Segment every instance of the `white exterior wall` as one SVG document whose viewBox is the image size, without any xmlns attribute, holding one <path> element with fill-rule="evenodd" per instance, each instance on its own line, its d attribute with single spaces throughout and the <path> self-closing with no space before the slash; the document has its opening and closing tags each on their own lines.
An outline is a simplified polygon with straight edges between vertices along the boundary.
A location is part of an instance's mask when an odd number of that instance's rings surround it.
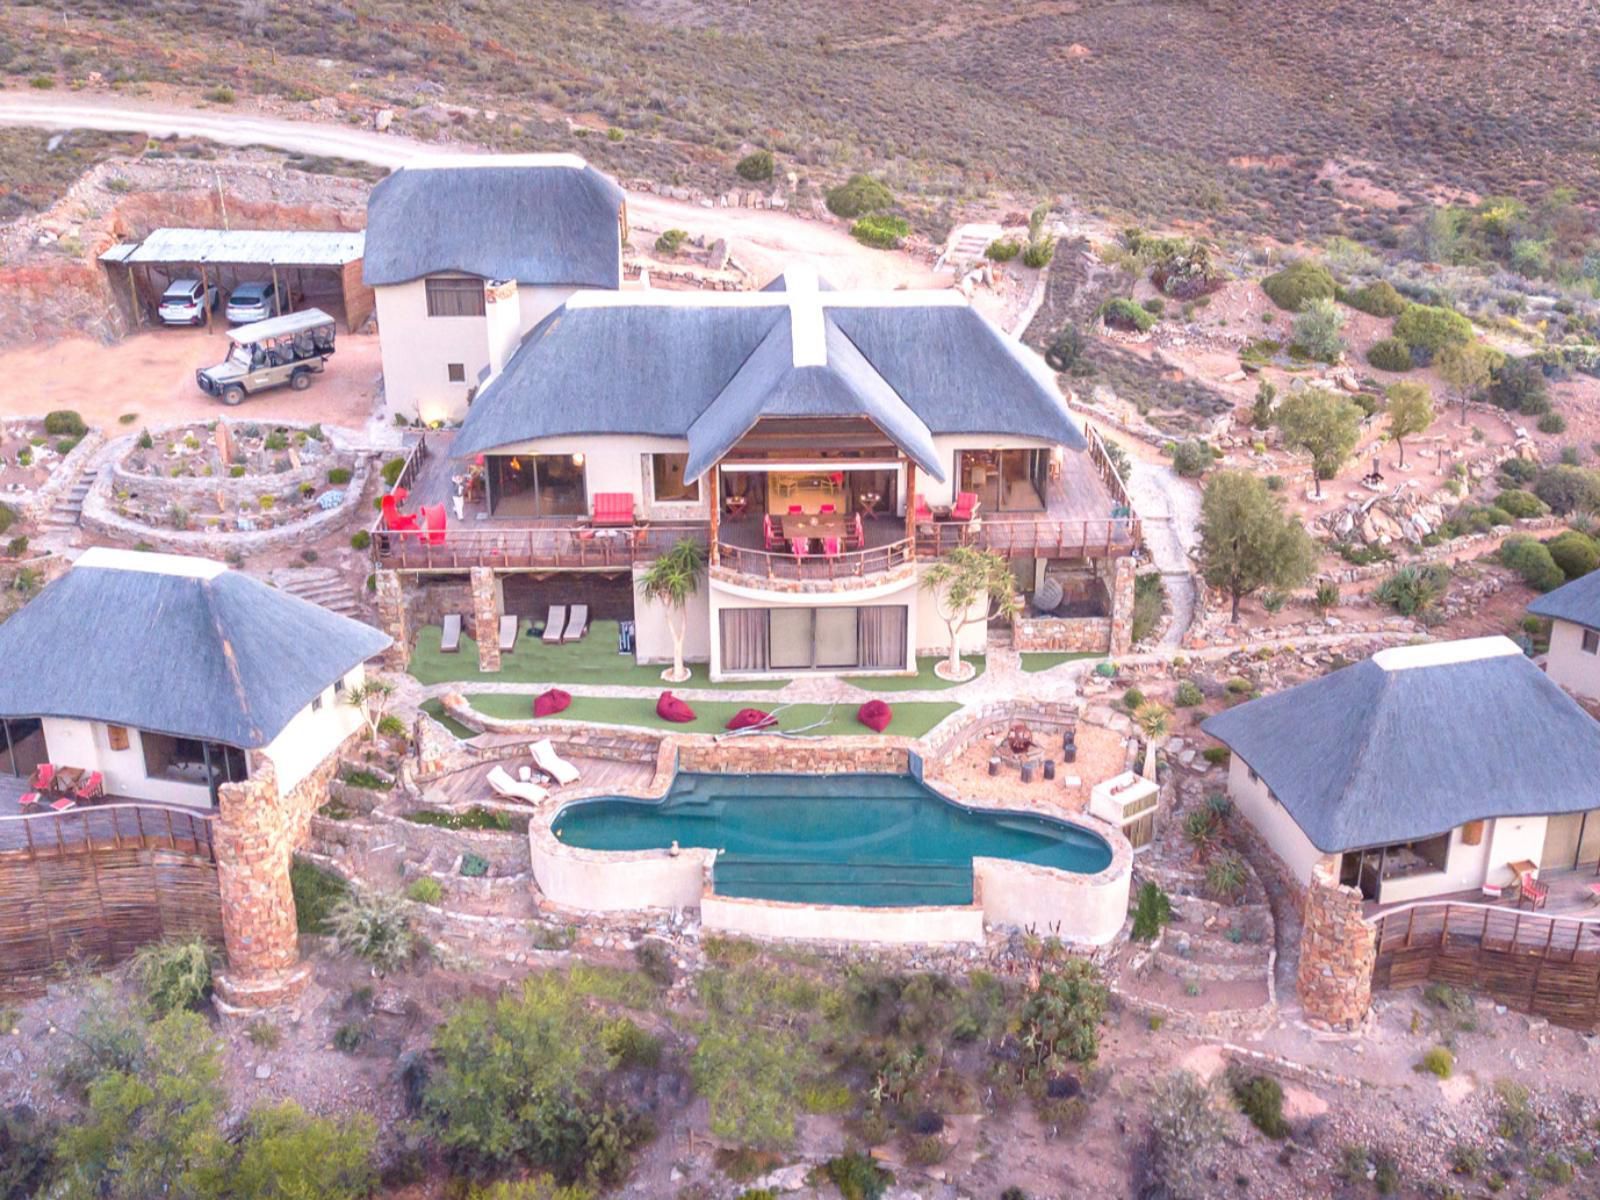
<svg viewBox="0 0 1600 1200">
<path fill-rule="evenodd" d="M 1302 885 L 1309 884 L 1313 865 L 1332 857 L 1317 849 L 1284 806 L 1272 797 L 1264 779 L 1251 780 L 1248 765 L 1236 752 L 1230 758 L 1228 786 L 1230 797 L 1239 812 L 1247 818 Z"/>
<path fill-rule="evenodd" d="M 358 666 L 344 677 L 345 692 L 336 694 L 331 684 L 321 695 L 321 708 L 315 710 L 309 705 L 300 711 L 262 751 L 274 764 L 280 792 L 287 792 L 299 783 L 347 738 L 365 725 L 360 711 L 346 699 L 350 691 L 360 687 L 364 680 L 364 667 Z"/>
<path fill-rule="evenodd" d="M 666 606 L 643 597 L 634 586 L 635 656 L 637 663 L 670 665 L 673 660 L 673 643 L 669 619 L 677 618 Z M 710 656 L 711 636 L 710 599 L 707 581 L 703 581 L 686 607 L 685 618 L 684 658 L 686 662 L 706 662 Z M 635 568 L 635 581 L 643 569 Z"/>
<path fill-rule="evenodd" d="M 774 592 L 713 580 L 709 581 L 708 635 L 711 679 L 789 678 L 814 672 L 779 671 L 768 673 L 739 672 L 732 676 L 722 676 L 720 654 L 720 613 L 723 608 L 852 607 L 868 605 L 906 605 L 909 609 L 907 623 L 907 666 L 914 664 L 914 649 L 917 643 L 918 599 L 916 581 L 893 577 L 880 586 L 831 592 Z M 839 672 L 818 671 L 814 674 L 899 674 L 895 671 L 854 672 L 847 669 Z"/>
<path fill-rule="evenodd" d="M 1583 651 L 1582 640 L 1586 627 L 1567 621 L 1554 619 L 1545 671 L 1554 682 L 1576 695 L 1593 700 L 1600 700 L 1600 653 L 1593 654 Z"/>
<path fill-rule="evenodd" d="M 947 656 L 949 651 L 949 631 L 940 605 L 938 593 L 930 588 L 919 586 L 912 608 L 913 644 L 917 655 L 934 656 Z M 987 612 L 987 601 L 975 603 L 969 611 L 970 622 L 958 632 L 961 654 L 985 654 L 988 640 L 988 626 L 982 618 Z M 919 577 L 924 568 L 919 566 Z"/>
<path fill-rule="evenodd" d="M 1542 817 L 1510 818 L 1487 821 L 1479 846 L 1464 845 L 1460 826 L 1452 831 L 1445 870 L 1383 881 L 1379 901 L 1387 903 L 1415 900 L 1437 895 L 1480 889 L 1486 882 L 1504 886 L 1514 881 L 1509 862 L 1527 860 L 1537 863 L 1543 848 L 1547 819 Z"/>
<path fill-rule="evenodd" d="M 542 439 L 536 442 L 517 443 L 495 450 L 500 455 L 583 454 L 586 493 L 591 503 L 596 493 L 626 493 L 634 497 L 636 512 L 647 519 L 663 521 L 682 520 L 703 521 L 709 518 L 708 480 L 702 480 L 700 501 L 655 503 L 649 455 L 660 453 L 683 454 L 688 452 L 687 440 L 677 438 L 636 436 L 573 436 Z"/>
</svg>

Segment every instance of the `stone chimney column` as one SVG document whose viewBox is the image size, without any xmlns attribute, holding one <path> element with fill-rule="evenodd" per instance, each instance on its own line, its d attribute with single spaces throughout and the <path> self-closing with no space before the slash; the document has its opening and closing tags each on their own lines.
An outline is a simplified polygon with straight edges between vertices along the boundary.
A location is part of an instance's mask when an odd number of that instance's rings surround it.
<svg viewBox="0 0 1600 1200">
<path fill-rule="evenodd" d="M 1377 953 L 1375 929 L 1363 919 L 1363 901 L 1359 889 L 1337 883 L 1337 859 L 1315 865 L 1304 899 L 1304 917 L 1296 988 L 1307 1019 L 1338 1029 L 1356 1029 L 1369 1011 Z"/>
<path fill-rule="evenodd" d="M 1132 643 L 1132 621 L 1134 606 L 1135 563 L 1133 558 L 1125 556 L 1116 559 L 1113 564 L 1110 588 L 1111 612 L 1111 637 L 1110 654 L 1115 655 L 1128 654 Z"/>
<path fill-rule="evenodd" d="M 502 666 L 498 641 L 500 616 L 499 591 L 494 571 L 491 567 L 475 566 L 470 569 L 470 585 L 474 618 L 474 636 L 477 646 L 480 672 L 498 672 Z"/>
<path fill-rule="evenodd" d="M 406 598 L 400 574 L 393 569 L 380 569 L 375 574 L 375 592 L 380 629 L 393 639 L 393 643 L 383 654 L 384 666 L 402 672 L 408 667 L 410 650 L 410 621 Z"/>
</svg>

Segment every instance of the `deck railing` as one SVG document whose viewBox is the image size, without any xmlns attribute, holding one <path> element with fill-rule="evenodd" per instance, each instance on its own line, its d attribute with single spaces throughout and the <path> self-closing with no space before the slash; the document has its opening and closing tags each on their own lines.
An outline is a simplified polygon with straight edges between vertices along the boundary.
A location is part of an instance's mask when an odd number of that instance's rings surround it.
<svg viewBox="0 0 1600 1200">
<path fill-rule="evenodd" d="M 503 568 L 597 569 L 620 568 L 655 559 L 685 537 L 706 546 L 706 525 L 654 525 L 625 528 L 544 525 L 513 527 L 491 525 L 486 528 L 452 528 L 432 534 L 415 531 L 373 530 L 373 556 L 381 566 L 403 570 L 455 570 L 481 565 Z"/>
<path fill-rule="evenodd" d="M 1422 901 L 1380 911 L 1368 920 L 1375 928 L 1378 954 L 1431 947 L 1468 947 L 1512 954 L 1533 955 L 1564 962 L 1600 959 L 1600 918 L 1544 913 L 1484 904 L 1449 901 Z"/>
<path fill-rule="evenodd" d="M 97 848 L 126 849 L 166 849 L 186 852 L 214 861 L 212 830 L 215 816 L 182 807 L 142 802 L 115 802 L 55 812 L 0 816 L 0 856 L 55 857 L 90 851 Z"/>
<path fill-rule="evenodd" d="M 912 544 L 908 538 L 881 546 L 841 552 L 835 555 L 807 554 L 800 558 L 791 551 L 770 551 L 741 547 L 718 541 L 719 565 L 731 571 L 766 579 L 827 581 L 862 577 L 886 572 L 911 561 Z"/>
<path fill-rule="evenodd" d="M 407 451 L 404 464 L 393 485 L 386 485 L 390 491 L 399 488 L 405 488 L 408 492 L 414 488 L 416 478 L 423 464 L 430 455 L 426 434 L 422 434 Z M 377 553 L 376 548 L 379 536 L 383 531 L 383 518 L 380 514 L 374 518 L 368 529 L 375 558 Z"/>
<path fill-rule="evenodd" d="M 1085 430 L 1089 458 L 1110 493 L 1115 504 L 1126 507 L 1132 513 L 1132 501 L 1125 484 L 1111 459 L 1104 442 L 1096 429 L 1091 425 L 1085 424 Z"/>
<path fill-rule="evenodd" d="M 970 522 L 945 521 L 923 522 L 917 526 L 917 554 L 933 558 L 961 545 L 977 546 L 1006 555 L 1051 558 L 1110 557 L 1130 552 L 1139 542 L 1142 533 L 1137 517 L 1086 519 L 1059 519 L 1046 516 L 1001 516 Z"/>
</svg>

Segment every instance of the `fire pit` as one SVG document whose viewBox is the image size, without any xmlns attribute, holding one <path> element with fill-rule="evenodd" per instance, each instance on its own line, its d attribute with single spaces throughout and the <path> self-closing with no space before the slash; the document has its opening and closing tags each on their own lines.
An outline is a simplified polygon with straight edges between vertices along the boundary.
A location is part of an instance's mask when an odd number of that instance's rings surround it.
<svg viewBox="0 0 1600 1200">
<path fill-rule="evenodd" d="M 1043 743 L 1036 738 L 1028 724 L 1018 721 L 996 743 L 995 754 L 1004 764 L 1020 768 L 1023 764 L 1041 764 L 1047 755 Z"/>
</svg>

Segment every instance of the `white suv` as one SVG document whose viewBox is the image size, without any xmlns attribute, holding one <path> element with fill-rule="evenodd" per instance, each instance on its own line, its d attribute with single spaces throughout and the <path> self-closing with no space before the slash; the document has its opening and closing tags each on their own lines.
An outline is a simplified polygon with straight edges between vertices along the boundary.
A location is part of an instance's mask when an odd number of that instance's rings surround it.
<svg viewBox="0 0 1600 1200">
<path fill-rule="evenodd" d="M 158 316 L 165 325 L 198 325 L 204 322 L 207 308 L 216 310 L 219 298 L 217 286 L 203 287 L 201 281 L 196 279 L 180 279 L 172 282 L 163 294 L 158 307 Z"/>
</svg>

